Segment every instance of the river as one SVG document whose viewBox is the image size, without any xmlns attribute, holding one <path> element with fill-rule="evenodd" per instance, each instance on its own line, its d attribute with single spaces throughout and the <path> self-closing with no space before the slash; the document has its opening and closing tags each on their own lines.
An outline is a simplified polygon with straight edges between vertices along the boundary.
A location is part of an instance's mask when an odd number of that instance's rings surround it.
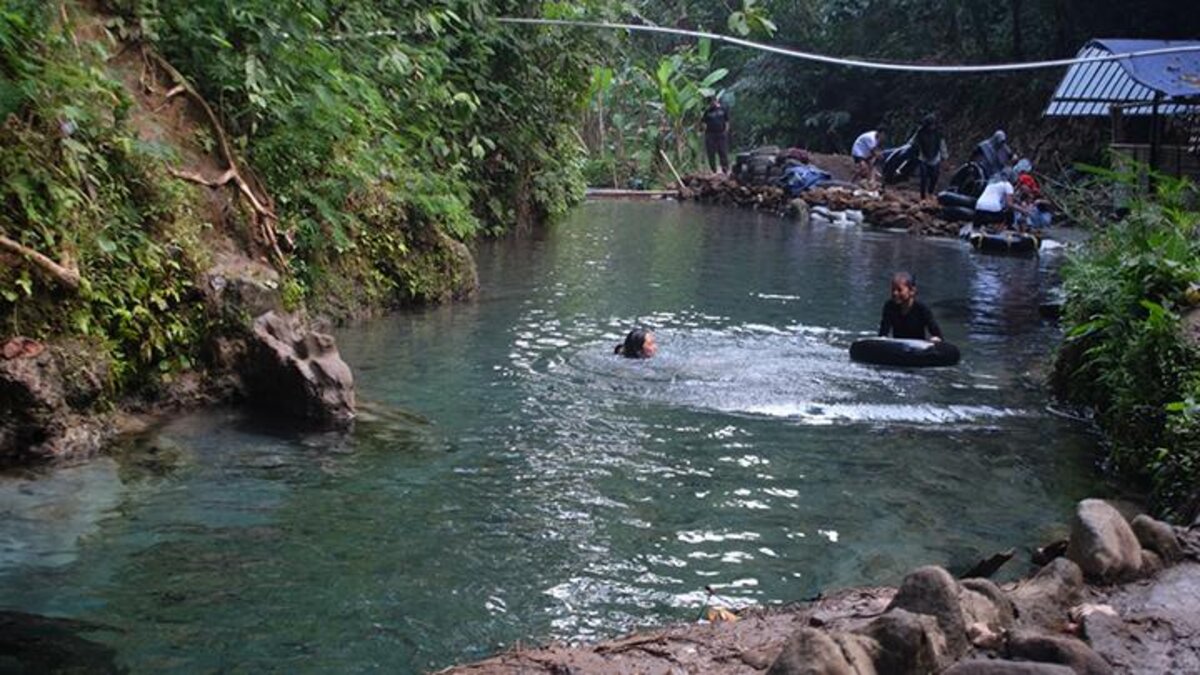
<svg viewBox="0 0 1200 675">
<path fill-rule="evenodd" d="M 1003 548 L 1044 544 L 1079 499 L 1100 489 L 1090 431 L 1048 412 L 1043 380 L 1059 329 L 1039 318 L 1036 305 L 1055 278 L 1056 259 L 983 257 L 957 242 L 797 223 L 750 212 L 672 203 L 587 203 L 564 223 L 530 239 L 486 242 L 477 249 L 482 289 L 475 301 L 397 315 L 338 332 L 340 350 L 354 369 L 364 412 L 353 436 L 304 434 L 231 410 L 213 410 L 182 416 L 152 434 L 85 465 L 0 478 L 0 607 L 93 621 L 108 628 L 89 636 L 111 645 L 132 672 L 418 672 L 481 657 L 521 640 L 602 638 L 642 626 L 695 619 L 711 587 L 721 605 L 775 604 L 808 597 L 830 586 L 895 583 L 914 566 L 933 563 L 959 568 Z M 893 270 L 914 271 L 921 295 L 964 356 L 959 367 L 913 371 L 851 364 L 846 349 L 854 338 L 874 332 Z M 656 330 L 660 356 L 643 362 L 614 357 L 611 349 L 635 322 Z"/>
</svg>

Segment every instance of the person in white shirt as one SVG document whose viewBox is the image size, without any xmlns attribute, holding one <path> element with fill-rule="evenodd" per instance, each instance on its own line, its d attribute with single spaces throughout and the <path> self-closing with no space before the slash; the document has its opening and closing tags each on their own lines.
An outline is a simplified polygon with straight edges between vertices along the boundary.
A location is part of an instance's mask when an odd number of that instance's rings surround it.
<svg viewBox="0 0 1200 675">
<path fill-rule="evenodd" d="M 1003 229 L 1011 226 L 1014 221 L 1014 210 L 1024 213 L 1028 210 L 1024 205 L 1017 203 L 1014 199 L 1013 175 L 1011 170 L 1004 170 L 1000 178 L 989 183 L 977 200 L 974 208 L 973 227 L 978 228 L 988 225 L 1001 225 Z"/>
<path fill-rule="evenodd" d="M 860 134 L 853 143 L 851 152 L 855 167 L 853 180 L 876 179 L 875 165 L 882 151 L 882 146 L 885 134 L 877 129 Z"/>
</svg>

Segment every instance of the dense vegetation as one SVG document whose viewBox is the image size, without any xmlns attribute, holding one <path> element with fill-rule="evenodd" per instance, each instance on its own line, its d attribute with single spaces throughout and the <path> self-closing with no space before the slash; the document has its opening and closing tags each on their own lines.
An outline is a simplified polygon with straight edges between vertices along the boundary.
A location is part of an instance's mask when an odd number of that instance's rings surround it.
<svg viewBox="0 0 1200 675">
<path fill-rule="evenodd" d="M 0 312 L 7 333 L 44 337 L 75 335 L 94 341 L 116 364 L 115 386 L 122 387 L 190 367 L 212 325 L 195 284 L 211 261 L 207 238 L 215 226 L 200 190 L 168 173 L 179 152 L 169 139 L 144 143 L 130 114 L 136 102 L 113 68 L 117 55 L 144 45 L 165 56 L 215 112 L 221 129 L 197 128 L 193 142 L 212 151 L 222 130 L 239 162 L 272 199 L 285 256 L 278 261 L 287 301 L 348 311 L 445 298 L 464 272 L 458 240 L 528 225 L 562 214 L 582 193 L 580 144 L 572 123 L 602 36 L 499 26 L 493 18 L 532 9 L 506 0 L 411 2 L 400 0 L 220 0 L 200 3 L 177 0 L 113 0 L 102 5 L 107 36 L 90 8 L 37 0 L 1 0 L 0 10 L 0 179 L 0 233 L 8 243 L 0 273 Z M 40 252 L 83 280 L 77 289 L 68 287 L 31 260 Z M 235 230 L 249 219 L 245 212 L 232 214 Z"/>
<path fill-rule="evenodd" d="M 1082 253 L 1073 256 L 1065 270 L 1068 299 L 1065 313 L 1067 336 L 1059 357 L 1056 387 L 1066 399 L 1092 408 L 1108 439 L 1110 468 L 1146 484 L 1160 510 L 1177 515 L 1193 516 L 1200 505 L 1200 334 L 1200 210 L 1195 210 L 1197 191 L 1190 183 L 1159 177 L 1155 197 L 1135 202 L 1129 216 L 1099 229 Z M 1116 175 L 1109 177 L 1128 183 L 1133 177 Z"/>
<path fill-rule="evenodd" d="M 39 0 L 6 0 L 0 13 L 0 195 L 5 207 L 0 213 L 0 234 L 17 244 L 46 255 L 79 272 L 77 290 L 8 254 L 0 271 L 0 314 L 4 321 L 4 333 L 43 336 L 68 334 L 95 341 L 113 358 L 117 382 L 190 365 L 205 322 L 201 308 L 192 299 L 192 285 L 205 254 L 197 242 L 203 225 L 189 200 L 189 189 L 169 178 L 162 166 L 160 148 L 139 142 L 128 129 L 129 98 L 121 85 L 106 75 L 96 46 L 77 43 Z"/>
</svg>

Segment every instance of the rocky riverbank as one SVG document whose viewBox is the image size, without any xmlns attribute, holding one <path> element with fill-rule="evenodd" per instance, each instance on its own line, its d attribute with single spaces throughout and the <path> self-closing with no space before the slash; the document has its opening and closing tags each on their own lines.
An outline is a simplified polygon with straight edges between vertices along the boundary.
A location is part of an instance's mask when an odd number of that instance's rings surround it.
<svg viewBox="0 0 1200 675">
<path fill-rule="evenodd" d="M 905 675 L 937 672 L 955 675 L 1072 675 L 1200 673 L 1200 520 L 1189 528 L 1174 527 L 1141 514 L 1129 522 L 1112 506 L 1100 500 L 1085 500 L 1077 505 L 1069 540 L 1038 552 L 1051 558 L 1024 580 L 1000 585 L 982 577 L 956 579 L 940 566 L 922 567 L 906 576 L 899 587 L 854 588 L 827 593 L 815 600 L 775 609 L 750 609 L 738 614 L 710 610 L 708 621 L 640 633 L 596 645 L 551 645 L 535 648 L 516 648 L 488 660 L 439 671 L 444 674 L 623 673 L 660 673 Z"/>
<path fill-rule="evenodd" d="M 744 185 L 729 175 L 715 174 L 711 175 L 691 175 L 684 178 L 685 189 L 681 190 L 681 197 L 703 203 L 754 209 L 805 220 L 815 213 L 857 212 L 864 217 L 858 224 L 889 229 L 903 229 L 913 234 L 929 236 L 956 236 L 962 224 L 941 218 L 942 207 L 933 200 L 922 201 L 918 193 L 907 189 L 889 188 L 883 191 L 842 186 L 810 188 L 793 197 L 780 187 L 768 185 Z M 835 223 L 837 218 L 825 218 Z"/>
</svg>

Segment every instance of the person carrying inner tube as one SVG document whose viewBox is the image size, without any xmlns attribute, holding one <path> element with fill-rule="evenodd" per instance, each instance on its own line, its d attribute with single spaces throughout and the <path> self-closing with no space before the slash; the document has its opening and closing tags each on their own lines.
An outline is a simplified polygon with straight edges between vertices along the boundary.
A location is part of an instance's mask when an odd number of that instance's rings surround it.
<svg viewBox="0 0 1200 675">
<path fill-rule="evenodd" d="M 657 350 L 655 336 L 650 330 L 639 326 L 629 331 L 624 340 L 614 348 L 614 353 L 629 358 L 643 359 L 653 357 Z"/>
<path fill-rule="evenodd" d="M 928 307 L 916 300 L 917 286 L 914 276 L 907 272 L 898 272 L 893 275 L 891 282 L 891 298 L 884 303 L 878 335 L 884 337 L 925 340 L 939 343 L 942 339 L 942 332 Z"/>
</svg>

